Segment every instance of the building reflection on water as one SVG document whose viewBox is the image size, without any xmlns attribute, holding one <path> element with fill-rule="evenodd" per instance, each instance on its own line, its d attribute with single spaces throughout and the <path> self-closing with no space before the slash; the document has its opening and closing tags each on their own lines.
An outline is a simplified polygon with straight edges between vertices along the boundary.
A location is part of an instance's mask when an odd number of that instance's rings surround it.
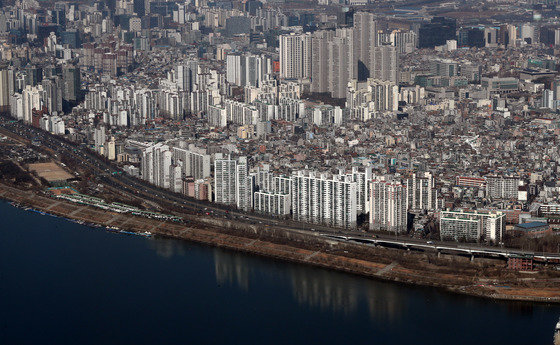
<svg viewBox="0 0 560 345">
<path fill-rule="evenodd" d="M 236 253 L 227 252 L 220 249 L 214 249 L 214 261 L 216 280 L 219 285 L 225 285 L 225 284 L 233 286 L 235 285 L 247 292 L 249 288 L 250 270 L 251 266 L 247 257 Z"/>
<path fill-rule="evenodd" d="M 288 282 L 294 298 L 299 304 L 323 310 L 350 314 L 360 310 L 367 309 L 372 320 L 388 323 L 401 319 L 411 306 L 408 298 L 403 297 L 403 291 L 395 284 L 385 283 L 337 272 L 302 265 L 282 263 L 270 260 L 262 260 L 250 255 L 214 248 L 212 251 L 214 260 L 215 278 L 218 285 L 227 285 L 248 291 L 251 283 L 263 280 L 275 282 Z M 158 255 L 165 258 L 170 258 L 176 255 L 184 256 L 193 248 L 192 244 L 165 238 L 154 238 L 148 242 Z M 533 313 L 534 305 L 527 303 L 508 303 L 504 305 L 510 314 L 529 315 Z M 445 309 L 445 305 L 449 302 L 448 298 L 460 298 L 450 295 L 445 298 L 436 298 L 428 302 L 434 307 Z M 464 304 L 474 306 L 483 302 L 478 299 L 463 299 Z"/>
<path fill-rule="evenodd" d="M 157 255 L 164 258 L 170 258 L 176 255 L 184 255 L 186 250 L 185 243 L 173 239 L 165 238 L 159 238 L 157 237 L 152 239 L 148 242 L 153 250 L 154 249 Z"/>
<path fill-rule="evenodd" d="M 252 280 L 260 279 L 261 275 L 273 281 L 289 281 L 294 298 L 299 304 L 323 310 L 351 314 L 362 308 L 367 308 L 372 319 L 387 322 L 399 319 L 404 310 L 402 296 L 398 296 L 398 289 L 390 288 L 385 284 L 350 275 L 302 265 L 288 264 L 280 266 L 274 265 L 261 265 L 252 256 L 215 249 L 214 254 L 216 279 L 218 284 L 226 284 L 238 287 L 248 292 Z"/>
</svg>

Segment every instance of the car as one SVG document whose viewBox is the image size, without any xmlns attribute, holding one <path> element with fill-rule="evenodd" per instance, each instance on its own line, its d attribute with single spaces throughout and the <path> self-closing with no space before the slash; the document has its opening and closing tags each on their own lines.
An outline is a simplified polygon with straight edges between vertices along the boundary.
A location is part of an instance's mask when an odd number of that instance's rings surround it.
<svg viewBox="0 0 560 345">
<path fill-rule="evenodd" d="M 425 243 L 432 245 L 430 244 L 434 244 L 434 242 L 432 241 L 428 241 Z"/>
</svg>

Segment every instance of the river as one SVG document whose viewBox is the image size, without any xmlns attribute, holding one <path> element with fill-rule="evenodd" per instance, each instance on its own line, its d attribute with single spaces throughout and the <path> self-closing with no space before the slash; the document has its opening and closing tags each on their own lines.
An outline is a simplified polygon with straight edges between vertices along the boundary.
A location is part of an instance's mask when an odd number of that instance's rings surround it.
<svg viewBox="0 0 560 345">
<path fill-rule="evenodd" d="M 554 327 L 560 315 L 560 306 L 494 301 L 453 294 L 431 288 L 414 287 L 377 281 L 356 276 L 173 240 L 117 234 L 13 207 L 0 200 L 0 344 L 477 344 L 552 344 Z"/>
</svg>

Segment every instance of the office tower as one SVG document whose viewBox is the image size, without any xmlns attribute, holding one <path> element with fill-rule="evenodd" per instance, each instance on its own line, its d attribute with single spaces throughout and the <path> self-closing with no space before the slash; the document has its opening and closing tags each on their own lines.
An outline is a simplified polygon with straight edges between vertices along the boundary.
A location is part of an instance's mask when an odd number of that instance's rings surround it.
<svg viewBox="0 0 560 345">
<path fill-rule="evenodd" d="M 404 183 L 407 191 L 407 208 L 414 210 L 433 210 L 437 209 L 437 190 L 435 187 L 435 180 L 433 176 L 430 172 L 424 172 L 424 174 L 418 175 L 415 173 L 410 177 L 406 179 Z"/>
<path fill-rule="evenodd" d="M 63 67 L 63 99 L 67 101 L 74 102 L 80 99 L 80 95 L 81 81 L 79 68 L 73 66 Z"/>
<path fill-rule="evenodd" d="M 484 241 L 497 243 L 502 241 L 505 230 L 505 214 L 500 211 L 442 211 L 440 219 L 440 236 L 442 240 L 450 240 L 472 242 Z"/>
<path fill-rule="evenodd" d="M 528 44 L 532 44 L 536 43 L 535 27 L 529 23 L 524 24 L 520 26 L 519 38 Z"/>
<path fill-rule="evenodd" d="M 145 14 L 145 0 L 134 0 L 133 3 L 134 14 L 135 12 L 139 17 L 143 17 Z"/>
<path fill-rule="evenodd" d="M 292 33 L 288 35 L 280 35 L 280 77 L 287 79 L 305 79 L 311 77 L 311 34 L 296 34 Z"/>
<path fill-rule="evenodd" d="M 313 172 L 300 171 L 292 175 L 292 202 L 291 200 L 293 219 L 301 221 L 327 225 L 344 228 L 356 228 L 357 215 L 356 182 L 352 182 L 350 177 L 338 175 L 328 177 L 325 173 L 318 176 Z"/>
<path fill-rule="evenodd" d="M 504 24 L 506 25 L 501 25 L 498 32 L 498 42 L 500 45 L 504 47 L 508 47 L 515 46 L 516 41 L 517 37 L 517 30 L 516 26 L 508 24 Z"/>
<path fill-rule="evenodd" d="M 10 107 L 10 87 L 9 78 L 10 74 L 7 65 L 2 65 L 0 68 L 0 113 L 4 113 L 9 111 Z"/>
<path fill-rule="evenodd" d="M 71 30 L 64 31 L 60 33 L 61 41 L 63 45 L 68 45 L 68 47 L 73 49 L 80 48 L 81 44 L 80 33 L 78 30 L 75 29 Z"/>
<path fill-rule="evenodd" d="M 399 182 L 393 181 L 387 181 L 373 180 L 371 183 L 370 206 L 370 229 L 375 230 L 383 230 L 396 233 L 405 233 L 407 230 L 407 188 Z"/>
<path fill-rule="evenodd" d="M 229 205 L 236 205 L 236 186 L 237 160 L 229 158 L 227 159 L 216 159 L 214 163 L 214 182 L 215 202 L 217 203 Z"/>
<path fill-rule="evenodd" d="M 337 26 L 340 27 L 352 27 L 354 22 L 354 9 L 347 7 L 341 7 L 337 13 Z"/>
<path fill-rule="evenodd" d="M 455 61 L 448 59 L 433 59 L 430 65 L 430 72 L 432 75 L 446 77 L 451 77 L 458 76 L 459 72 L 459 63 Z"/>
<path fill-rule="evenodd" d="M 458 35 L 458 47 L 485 47 L 485 29 L 482 27 L 469 27 L 467 28 L 460 28 Z"/>
<path fill-rule="evenodd" d="M 497 47 L 498 43 L 498 29 L 494 27 L 484 28 L 485 46 L 486 47 Z"/>
<path fill-rule="evenodd" d="M 51 23 L 57 24 L 61 26 L 61 27 L 65 27 L 66 23 L 66 15 L 65 11 L 64 4 L 55 4 L 55 8 L 51 10 Z"/>
<path fill-rule="evenodd" d="M 364 12 L 357 12 L 354 16 L 354 42 L 353 46 L 355 63 L 353 76 L 361 81 L 365 80 L 371 76 L 372 63 L 373 57 L 373 50 L 377 45 L 377 24 L 374 16 L 372 13 Z"/>
<path fill-rule="evenodd" d="M 34 66 L 29 66 L 25 68 L 25 84 L 28 85 L 34 86 L 41 82 L 42 80 L 43 73 L 42 68 Z"/>
<path fill-rule="evenodd" d="M 231 37 L 242 34 L 246 35 L 250 34 L 251 30 L 251 18 L 243 16 L 233 16 L 226 19 L 225 32 L 226 36 Z"/>
<path fill-rule="evenodd" d="M 428 23 L 423 23 L 419 29 L 419 48 L 433 48 L 436 46 L 444 45 L 447 40 L 456 39 L 456 20 L 442 17 L 435 17 Z"/>
<path fill-rule="evenodd" d="M 251 16 L 255 16 L 257 14 L 257 10 L 262 9 L 263 5 L 263 3 L 259 1 L 255 0 L 250 0 L 245 2 L 245 11 L 249 13 Z"/>
</svg>

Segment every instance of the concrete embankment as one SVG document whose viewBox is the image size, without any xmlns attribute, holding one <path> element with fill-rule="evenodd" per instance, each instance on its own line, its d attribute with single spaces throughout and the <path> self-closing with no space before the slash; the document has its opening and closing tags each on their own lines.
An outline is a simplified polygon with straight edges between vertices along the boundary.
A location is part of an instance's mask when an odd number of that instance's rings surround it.
<svg viewBox="0 0 560 345">
<path fill-rule="evenodd" d="M 111 226 L 130 231 L 141 232 L 148 231 L 155 234 L 244 252 L 288 261 L 313 265 L 379 279 L 441 288 L 460 293 L 498 299 L 518 300 L 553 303 L 560 303 L 560 274 L 556 275 L 550 272 L 541 272 L 534 274 L 528 279 L 522 273 L 504 271 L 504 261 L 490 260 L 476 260 L 472 262 L 467 258 L 447 256 L 440 257 L 430 254 L 354 244 L 332 240 L 311 233 L 301 232 L 263 225 L 254 225 L 207 217 L 185 217 L 191 220 L 186 224 L 162 221 L 109 212 L 91 207 L 79 205 L 41 195 L 34 192 L 20 190 L 0 184 L 0 197 L 17 203 L 60 216 L 106 226 Z"/>
</svg>

